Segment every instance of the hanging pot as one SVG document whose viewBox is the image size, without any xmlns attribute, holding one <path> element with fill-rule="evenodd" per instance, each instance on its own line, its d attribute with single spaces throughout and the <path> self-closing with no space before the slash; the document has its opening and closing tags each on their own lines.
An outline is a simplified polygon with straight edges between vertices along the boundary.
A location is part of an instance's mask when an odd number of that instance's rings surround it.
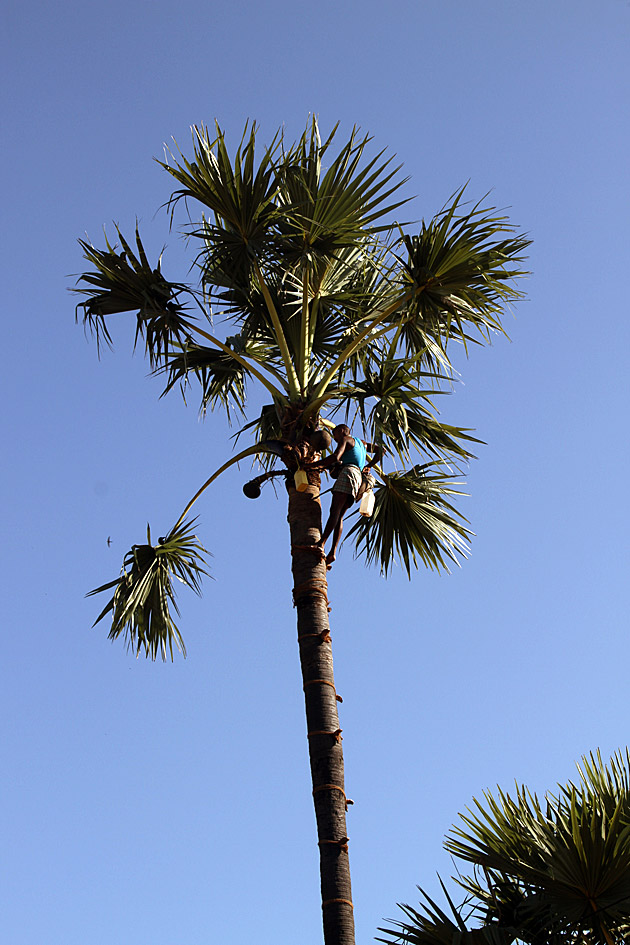
<svg viewBox="0 0 630 945">
<path fill-rule="evenodd" d="M 255 499 L 261 496 L 261 486 L 259 482 L 255 479 L 248 482 L 243 485 L 243 492 L 245 496 L 251 499 Z"/>
</svg>

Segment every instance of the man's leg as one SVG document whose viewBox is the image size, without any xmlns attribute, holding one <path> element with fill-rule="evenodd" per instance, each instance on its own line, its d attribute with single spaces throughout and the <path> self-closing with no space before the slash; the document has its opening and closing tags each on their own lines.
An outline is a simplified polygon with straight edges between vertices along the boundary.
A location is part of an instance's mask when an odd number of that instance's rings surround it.
<svg viewBox="0 0 630 945">
<path fill-rule="evenodd" d="M 329 553 L 326 557 L 327 568 L 330 570 L 332 564 L 336 559 L 336 554 L 343 530 L 343 517 L 353 501 L 352 495 L 345 493 L 337 492 L 333 492 L 330 513 L 321 541 L 323 546 L 331 531 L 333 534 L 333 544 Z"/>
<path fill-rule="evenodd" d="M 333 491 L 331 497 L 331 504 L 328 518 L 319 543 L 323 546 L 335 527 L 339 518 L 345 512 L 345 502 L 346 494 Z"/>
</svg>

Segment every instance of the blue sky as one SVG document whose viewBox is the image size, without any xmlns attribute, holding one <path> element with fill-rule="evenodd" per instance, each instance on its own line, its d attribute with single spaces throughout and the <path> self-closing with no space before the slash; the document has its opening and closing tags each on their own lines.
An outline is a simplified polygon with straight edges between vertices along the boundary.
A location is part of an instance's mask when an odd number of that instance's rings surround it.
<svg viewBox="0 0 630 945">
<path fill-rule="evenodd" d="M 116 576 L 124 553 L 150 523 L 158 535 L 171 525 L 196 487 L 230 454 L 230 431 L 222 416 L 199 421 L 194 403 L 164 399 L 121 323 L 116 350 L 100 359 L 74 322 L 73 277 L 83 267 L 76 237 L 102 242 L 102 226 L 131 231 L 137 215 L 153 253 L 167 243 L 165 270 L 185 276 L 186 258 L 160 207 L 170 194 L 169 178 L 152 160 L 173 137 L 186 152 L 192 123 L 219 121 L 235 143 L 247 118 L 257 119 L 267 140 L 281 124 L 293 138 L 315 111 L 323 127 L 359 125 L 404 162 L 414 218 L 430 217 L 466 180 L 475 199 L 488 193 L 533 240 L 527 296 L 506 326 L 511 339 L 472 352 L 443 416 L 484 439 L 461 507 L 476 534 L 470 559 L 451 576 L 393 574 L 387 582 L 343 549 L 330 581 L 336 681 L 341 694 L 347 790 L 355 802 L 348 821 L 358 942 L 368 942 L 399 900 L 416 901 L 415 883 L 437 890 L 436 871 L 453 872 L 440 842 L 459 812 L 486 789 L 523 781 L 540 793 L 573 776 L 575 760 L 599 746 L 605 756 L 628 743 L 628 303 L 628 129 L 630 4 L 622 0 L 372 2 L 155 3 L 10 3 L 2 18 L 4 166 L 3 573 L 0 703 L 4 768 L 0 804 L 3 855 L 0 900 L 6 939 L 15 945 L 200 945 L 207 942 L 317 945 L 321 938 L 317 861 L 284 507 L 269 488 L 257 504 L 241 496 L 248 469 L 227 473 L 199 504 L 199 534 L 215 556 L 202 599 L 180 596 L 188 659 L 162 666 L 135 659 L 91 625 L 100 607 L 83 593 Z"/>
</svg>

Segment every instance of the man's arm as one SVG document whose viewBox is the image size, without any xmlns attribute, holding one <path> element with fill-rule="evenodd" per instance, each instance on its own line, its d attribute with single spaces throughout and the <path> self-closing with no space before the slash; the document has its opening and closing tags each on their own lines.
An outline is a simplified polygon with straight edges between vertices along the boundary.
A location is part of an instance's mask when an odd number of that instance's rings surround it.
<svg viewBox="0 0 630 945">
<path fill-rule="evenodd" d="M 303 468 L 314 469 L 322 469 L 331 468 L 341 461 L 341 458 L 347 447 L 350 437 L 345 437 L 337 446 L 334 452 L 328 456 L 320 460 L 313 463 L 303 464 Z"/>
<path fill-rule="evenodd" d="M 368 469 L 377 464 L 381 459 L 384 454 L 384 450 L 382 446 L 363 441 L 367 452 L 373 454 L 373 458 L 367 463 L 365 468 Z"/>
</svg>

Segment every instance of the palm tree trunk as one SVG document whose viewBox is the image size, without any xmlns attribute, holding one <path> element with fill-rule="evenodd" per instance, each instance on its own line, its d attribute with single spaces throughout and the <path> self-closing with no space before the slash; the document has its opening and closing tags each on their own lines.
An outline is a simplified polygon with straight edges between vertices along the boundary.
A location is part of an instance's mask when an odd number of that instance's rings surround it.
<svg viewBox="0 0 630 945">
<path fill-rule="evenodd" d="M 305 700 L 309 752 L 319 849 L 324 938 L 325 945 L 354 945 L 355 940 L 346 825 L 347 800 L 344 789 L 344 765 L 333 673 L 332 650 L 329 629 L 326 572 L 325 563 L 307 549 L 319 540 L 321 533 L 321 507 L 319 499 L 319 477 L 309 474 L 311 484 L 306 492 L 298 493 L 291 484 L 289 491 L 289 520 L 292 550 L 293 594 L 297 611 L 298 639 Z"/>
</svg>

